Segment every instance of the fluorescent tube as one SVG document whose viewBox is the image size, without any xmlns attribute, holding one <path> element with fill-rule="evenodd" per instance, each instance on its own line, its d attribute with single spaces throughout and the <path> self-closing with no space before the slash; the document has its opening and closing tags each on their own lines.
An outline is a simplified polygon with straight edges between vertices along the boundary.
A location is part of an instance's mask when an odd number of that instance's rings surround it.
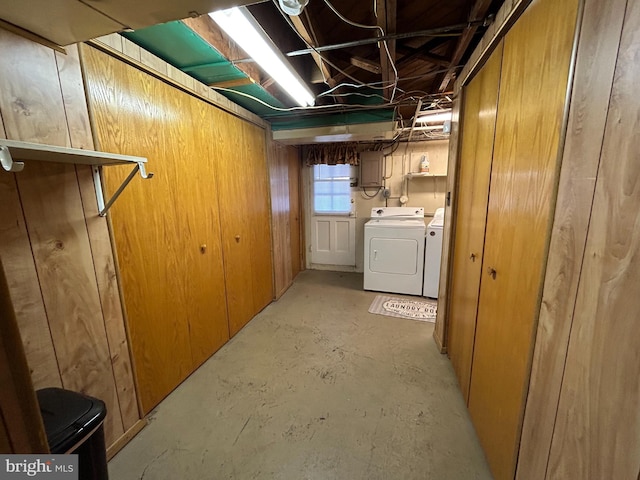
<svg viewBox="0 0 640 480">
<path fill-rule="evenodd" d="M 266 36 L 252 16 L 243 8 L 234 7 L 229 9 L 215 12 L 209 14 L 212 19 L 255 61 L 301 106 L 310 106 L 314 104 L 314 97 L 295 72 L 288 65 L 283 55 L 279 52 L 266 40 Z"/>
</svg>

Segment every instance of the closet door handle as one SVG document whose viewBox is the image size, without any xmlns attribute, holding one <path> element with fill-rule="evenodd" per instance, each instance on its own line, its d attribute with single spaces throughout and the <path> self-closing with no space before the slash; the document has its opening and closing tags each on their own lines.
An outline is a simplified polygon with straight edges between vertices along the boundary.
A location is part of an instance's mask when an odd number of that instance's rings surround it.
<svg viewBox="0 0 640 480">
<path fill-rule="evenodd" d="M 236 242 L 240 243 L 238 242 L 240 242 L 240 237 L 241 239 L 240 235 L 236 235 L 235 238 Z"/>
<path fill-rule="evenodd" d="M 475 262 L 477 255 L 475 253 L 471 253 L 470 256 L 471 261 L 474 262 Z"/>
<path fill-rule="evenodd" d="M 490 267 L 487 270 L 487 272 L 495 281 L 497 272 L 494 268 Z"/>
</svg>

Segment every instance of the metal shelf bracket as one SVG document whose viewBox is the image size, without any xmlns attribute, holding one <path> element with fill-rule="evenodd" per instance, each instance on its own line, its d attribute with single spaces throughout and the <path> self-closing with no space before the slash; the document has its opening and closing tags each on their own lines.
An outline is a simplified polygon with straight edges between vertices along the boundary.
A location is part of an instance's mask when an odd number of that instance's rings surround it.
<svg viewBox="0 0 640 480">
<path fill-rule="evenodd" d="M 24 162 L 14 162 L 8 147 L 0 145 L 0 162 L 4 170 L 8 172 L 21 172 L 24 168 Z"/>
<path fill-rule="evenodd" d="M 109 200 L 105 202 L 102 186 L 101 175 L 101 166 L 92 166 L 94 183 L 99 212 L 99 216 L 104 217 L 110 208 L 138 172 L 143 179 L 148 179 L 152 178 L 154 174 L 150 172 L 146 172 L 145 164 L 142 162 L 137 162 L 133 169 L 113 195 Z"/>
</svg>

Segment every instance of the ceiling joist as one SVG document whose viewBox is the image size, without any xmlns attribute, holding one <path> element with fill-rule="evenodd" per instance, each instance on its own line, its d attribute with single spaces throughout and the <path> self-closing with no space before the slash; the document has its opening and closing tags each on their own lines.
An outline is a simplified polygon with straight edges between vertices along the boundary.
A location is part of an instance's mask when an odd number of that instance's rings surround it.
<svg viewBox="0 0 640 480">
<path fill-rule="evenodd" d="M 475 34 L 479 27 L 478 22 L 485 18 L 493 0 L 476 0 L 471 10 L 469 17 L 469 26 L 463 32 L 459 39 L 450 63 L 449 68 L 445 75 L 439 88 L 439 92 L 444 92 L 452 81 L 457 68 L 465 53 L 472 41 Z"/>
<path fill-rule="evenodd" d="M 383 86 L 388 86 L 395 85 L 396 78 L 394 66 L 396 55 L 396 39 L 385 40 L 386 46 L 380 44 L 380 63 Z M 375 0 L 377 9 L 377 25 L 383 29 L 385 35 L 394 35 L 396 32 L 397 6 L 397 0 Z M 384 95 L 386 99 L 390 99 L 394 90 L 393 88 L 385 88 Z"/>
</svg>

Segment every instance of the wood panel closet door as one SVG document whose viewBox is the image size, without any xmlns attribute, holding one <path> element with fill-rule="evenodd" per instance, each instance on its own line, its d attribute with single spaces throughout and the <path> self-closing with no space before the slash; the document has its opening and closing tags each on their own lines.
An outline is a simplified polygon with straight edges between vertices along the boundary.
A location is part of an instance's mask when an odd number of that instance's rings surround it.
<svg viewBox="0 0 640 480">
<path fill-rule="evenodd" d="M 505 38 L 487 221 L 485 248 L 469 401 L 470 413 L 494 476 L 499 480 L 513 478 L 526 389 L 528 383 L 530 358 L 553 205 L 554 190 L 572 49 L 579 1 L 534 0 Z"/>
<path fill-rule="evenodd" d="M 246 153 L 244 164 L 244 178 L 248 187 L 247 205 L 250 218 L 251 240 L 252 283 L 253 287 L 253 317 L 272 301 L 274 296 L 273 287 L 273 272 L 271 226 L 271 210 L 269 190 L 269 178 L 267 164 L 265 130 L 246 122 L 242 122 Z"/>
<path fill-rule="evenodd" d="M 577 13 L 577 1 L 535 0 L 505 38 L 487 221 L 485 247 L 469 401 L 469 410 L 494 476 L 499 479 L 513 479 L 526 389 L 528 381 L 531 350 L 549 231 L 568 77 Z"/>
<path fill-rule="evenodd" d="M 210 141 L 201 132 L 203 124 L 214 120 L 204 119 L 200 101 L 120 61 L 89 47 L 82 48 L 88 96 L 99 150 L 143 156 L 149 159 L 148 169 L 156 175 L 150 180 L 134 179 L 111 209 L 110 213 L 118 259 L 141 403 L 146 414 L 181 382 L 207 357 L 228 340 L 218 211 L 216 195 L 215 152 Z M 108 167 L 104 170 L 105 190 L 111 195 L 131 168 Z"/>
<path fill-rule="evenodd" d="M 481 71 L 465 89 L 462 122 L 464 134 L 462 141 L 459 173 L 457 219 L 456 223 L 447 343 L 447 350 L 457 376 L 464 398 L 468 401 L 478 302 L 481 278 L 487 208 L 492 159 L 503 47 L 501 43 Z"/>
<path fill-rule="evenodd" d="M 226 287 L 229 310 L 229 324 L 230 336 L 234 335 L 262 309 L 271 301 L 273 294 L 269 200 L 264 130 L 221 112 L 216 121 L 218 133 L 213 140 L 217 144 L 219 165 L 219 183 L 217 188 L 222 224 L 222 242 L 224 254 Z"/>
</svg>

